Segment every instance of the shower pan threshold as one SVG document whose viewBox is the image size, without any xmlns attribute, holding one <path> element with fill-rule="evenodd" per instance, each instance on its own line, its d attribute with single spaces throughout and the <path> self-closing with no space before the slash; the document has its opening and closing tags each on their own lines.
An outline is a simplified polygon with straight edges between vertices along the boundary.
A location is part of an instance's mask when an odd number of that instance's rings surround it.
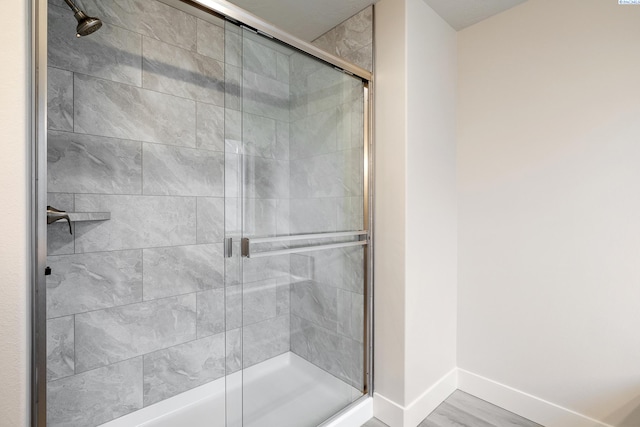
<svg viewBox="0 0 640 427">
<path fill-rule="evenodd" d="M 174 427 L 178 426 L 201 427 L 267 427 L 307 427 L 321 425 L 325 427 L 359 427 L 372 416 L 372 399 L 368 397 L 323 425 L 328 416 L 339 412 L 362 395 L 358 390 L 293 353 L 288 352 L 243 370 L 195 388 L 104 424 L 98 427 Z M 244 406 L 243 420 L 238 419 Z"/>
</svg>

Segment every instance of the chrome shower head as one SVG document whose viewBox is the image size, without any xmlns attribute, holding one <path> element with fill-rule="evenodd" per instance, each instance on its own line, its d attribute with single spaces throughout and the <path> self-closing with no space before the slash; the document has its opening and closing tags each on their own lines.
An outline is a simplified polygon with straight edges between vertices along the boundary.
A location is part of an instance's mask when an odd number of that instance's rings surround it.
<svg viewBox="0 0 640 427">
<path fill-rule="evenodd" d="M 101 28 L 102 24 L 101 20 L 97 18 L 88 16 L 81 11 L 80 11 L 74 15 L 78 21 L 76 32 L 76 37 L 86 36 L 91 34 Z"/>
<path fill-rule="evenodd" d="M 76 30 L 76 36 L 79 37 L 89 35 L 101 28 L 102 24 L 101 20 L 97 18 L 88 16 L 75 5 L 72 0 L 64 0 L 67 4 L 72 10 L 74 13 L 74 17 L 77 19 L 78 23 Z"/>
</svg>

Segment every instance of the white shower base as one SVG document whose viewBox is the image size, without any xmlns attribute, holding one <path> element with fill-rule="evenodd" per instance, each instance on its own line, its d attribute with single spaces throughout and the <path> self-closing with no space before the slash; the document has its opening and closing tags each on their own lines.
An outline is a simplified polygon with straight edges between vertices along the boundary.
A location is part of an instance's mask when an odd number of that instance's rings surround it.
<svg viewBox="0 0 640 427">
<path fill-rule="evenodd" d="M 101 427 L 308 427 L 320 425 L 331 415 L 340 411 L 362 395 L 359 391 L 321 369 L 294 354 L 289 352 L 228 376 L 196 388 L 101 425 Z M 352 409 L 328 423 L 326 427 L 359 427 L 372 416 L 372 404 L 370 398 L 362 401 Z"/>
</svg>

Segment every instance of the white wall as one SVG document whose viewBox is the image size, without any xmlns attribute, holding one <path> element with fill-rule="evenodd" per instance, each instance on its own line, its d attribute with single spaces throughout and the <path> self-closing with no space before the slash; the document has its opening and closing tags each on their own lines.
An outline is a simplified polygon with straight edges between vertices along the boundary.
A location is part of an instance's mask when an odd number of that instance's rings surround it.
<svg viewBox="0 0 640 427">
<path fill-rule="evenodd" d="M 456 343 L 456 235 L 457 221 L 455 169 L 456 33 L 422 0 L 382 0 L 376 4 L 375 16 L 376 64 L 375 68 L 376 112 L 376 176 L 375 229 L 376 233 L 375 274 L 376 325 L 375 338 L 375 390 L 374 411 L 379 418 L 391 426 L 415 426 L 455 389 Z"/>
<path fill-rule="evenodd" d="M 28 95 L 27 80 L 30 73 L 27 60 L 27 48 L 30 41 L 27 26 L 28 13 L 26 0 L 3 1 L 3 10 L 0 16 L 0 57 L 2 61 L 0 68 L 0 128 L 2 132 L 0 148 L 0 205 L 3 212 L 2 228 L 0 235 L 0 375 L 2 382 L 0 389 L 0 427 L 28 426 L 28 388 L 27 375 L 29 359 L 27 337 L 27 292 L 28 288 L 27 243 L 28 215 L 27 198 L 28 170 L 27 103 Z"/>
<path fill-rule="evenodd" d="M 405 374 L 407 378 L 406 399 L 409 403 L 414 401 L 428 388 L 456 367 L 457 251 L 456 140 L 457 33 L 422 0 L 408 0 L 407 5 L 407 138 L 406 282 L 407 365 Z"/>
<path fill-rule="evenodd" d="M 405 39 L 406 17 L 404 0 L 382 0 L 375 5 L 375 38 L 376 42 L 375 87 L 375 159 L 374 210 L 375 256 L 374 269 L 375 293 L 374 382 L 375 390 L 394 402 L 404 402 L 405 342 L 405 253 L 406 171 L 406 60 Z"/>
<path fill-rule="evenodd" d="M 581 416 L 562 423 L 551 405 L 536 406 L 522 392 L 611 425 L 635 427 L 640 425 L 640 171 L 640 6 L 618 6 L 616 0 L 530 0 L 524 4 L 467 29 L 459 33 L 458 163 L 459 191 L 459 309 L 458 366 L 479 376 L 474 391 L 507 407 L 515 408 L 549 427 L 593 424 Z"/>
</svg>

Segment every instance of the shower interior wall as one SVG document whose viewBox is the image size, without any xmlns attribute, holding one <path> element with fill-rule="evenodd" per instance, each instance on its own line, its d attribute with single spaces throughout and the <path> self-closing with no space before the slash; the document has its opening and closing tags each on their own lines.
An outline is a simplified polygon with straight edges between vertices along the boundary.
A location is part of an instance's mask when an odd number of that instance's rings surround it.
<svg viewBox="0 0 640 427">
<path fill-rule="evenodd" d="M 328 52 L 359 66 L 364 69 L 369 71 L 373 71 L 373 5 L 371 5 L 320 36 L 312 42 L 313 45 Z"/>
<path fill-rule="evenodd" d="M 276 43 L 246 32 L 216 17 L 195 16 L 154 0 L 82 0 L 81 6 L 104 21 L 104 28 L 87 38 L 75 39 L 75 20 L 64 4 L 49 0 L 48 35 L 48 205 L 71 212 L 111 212 L 110 221 L 73 223 L 73 236 L 63 222 L 49 225 L 47 296 L 47 425 L 98 425 L 291 350 L 354 386 L 362 386 L 363 252 L 361 248 L 242 260 L 236 245 L 233 258 L 224 259 L 223 238 L 242 234 L 265 236 L 362 228 L 362 107 L 360 82 Z"/>
</svg>

